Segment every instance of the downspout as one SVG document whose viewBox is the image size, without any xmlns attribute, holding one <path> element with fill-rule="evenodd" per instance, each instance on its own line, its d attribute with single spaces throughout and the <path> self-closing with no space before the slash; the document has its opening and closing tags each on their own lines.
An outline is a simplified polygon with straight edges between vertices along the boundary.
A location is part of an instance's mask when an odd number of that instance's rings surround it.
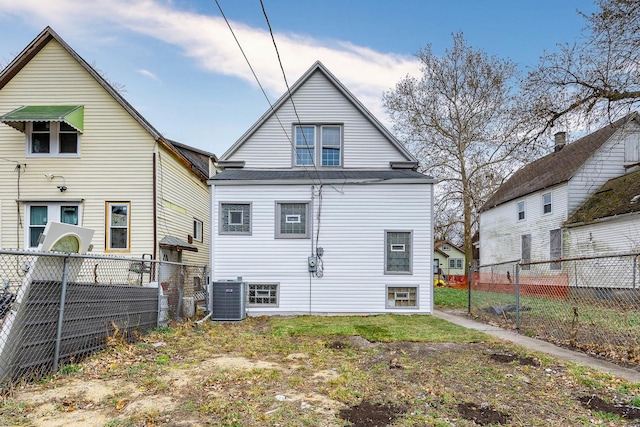
<svg viewBox="0 0 640 427">
<path fill-rule="evenodd" d="M 153 196 L 153 259 L 157 261 L 157 247 L 158 243 L 157 234 L 157 219 L 158 217 L 157 204 L 157 156 L 154 150 L 153 157 L 153 190 L 152 188 Z"/>
</svg>

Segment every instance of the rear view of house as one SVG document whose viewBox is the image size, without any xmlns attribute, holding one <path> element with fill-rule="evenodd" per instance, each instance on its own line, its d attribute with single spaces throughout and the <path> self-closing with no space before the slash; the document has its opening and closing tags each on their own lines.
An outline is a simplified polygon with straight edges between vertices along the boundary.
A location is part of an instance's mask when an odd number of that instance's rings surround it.
<svg viewBox="0 0 640 427">
<path fill-rule="evenodd" d="M 319 61 L 311 67 L 272 108 L 266 113 L 222 156 L 218 164 L 224 170 L 211 179 L 212 241 L 211 268 L 214 282 L 240 279 L 248 284 L 248 313 L 253 314 L 300 313 L 430 313 L 432 309 L 433 258 L 432 207 L 434 179 L 414 171 L 418 163 L 378 121 Z"/>
</svg>

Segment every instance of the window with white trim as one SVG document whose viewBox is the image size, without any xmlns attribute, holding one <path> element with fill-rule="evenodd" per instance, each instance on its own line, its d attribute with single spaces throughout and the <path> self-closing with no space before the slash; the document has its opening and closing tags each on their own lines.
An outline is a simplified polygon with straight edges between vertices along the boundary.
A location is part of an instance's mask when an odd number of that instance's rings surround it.
<svg viewBox="0 0 640 427">
<path fill-rule="evenodd" d="M 193 240 L 200 242 L 204 241 L 203 240 L 203 222 L 195 218 L 194 217 L 193 226 Z"/>
<path fill-rule="evenodd" d="M 542 197 L 543 201 L 543 214 L 548 214 L 552 212 L 552 195 L 550 191 L 549 193 L 545 193 Z"/>
<path fill-rule="evenodd" d="M 220 205 L 219 234 L 236 234 L 251 235 L 251 203 L 221 203 Z"/>
<path fill-rule="evenodd" d="M 130 251 L 130 202 L 106 202 L 106 243 L 105 247 L 106 251 Z"/>
<path fill-rule="evenodd" d="M 417 286 L 386 286 L 386 308 L 418 308 L 418 291 Z"/>
<path fill-rule="evenodd" d="M 39 121 L 26 123 L 27 152 L 29 156 L 52 157 L 75 157 L 79 156 L 80 135 L 76 129 L 64 122 L 40 122 Z"/>
<path fill-rule="evenodd" d="M 308 166 L 315 165 L 323 167 L 338 167 L 342 166 L 342 125 L 330 125 L 296 125 L 294 128 L 294 166 Z"/>
<path fill-rule="evenodd" d="M 272 306 L 277 307 L 279 302 L 278 299 L 279 295 L 278 290 L 278 284 L 250 284 L 248 286 L 248 304 L 251 306 Z"/>
<path fill-rule="evenodd" d="M 385 274 L 412 274 L 412 232 L 408 231 L 385 231 Z"/>
<path fill-rule="evenodd" d="M 276 238 L 309 238 L 309 202 L 276 202 Z"/>
<path fill-rule="evenodd" d="M 525 218 L 525 202 L 523 201 L 521 201 L 517 203 L 517 217 L 519 221 L 524 220 Z"/>
<path fill-rule="evenodd" d="M 462 263 L 463 264 L 462 259 L 450 258 L 449 261 L 449 268 L 460 269 L 464 268 L 463 267 Z"/>
<path fill-rule="evenodd" d="M 61 202 L 63 203 L 37 203 L 25 205 L 25 223 L 28 224 L 28 231 L 25 235 L 25 248 L 37 248 L 41 233 L 43 233 L 47 223 L 52 221 L 75 225 L 79 225 L 80 212 L 80 208 L 78 204 Z"/>
</svg>

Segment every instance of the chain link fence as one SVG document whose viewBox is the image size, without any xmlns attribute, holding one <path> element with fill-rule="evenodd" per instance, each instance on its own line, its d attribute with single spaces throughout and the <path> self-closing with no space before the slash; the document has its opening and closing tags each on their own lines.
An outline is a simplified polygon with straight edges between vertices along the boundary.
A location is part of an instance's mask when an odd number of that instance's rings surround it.
<svg viewBox="0 0 640 427">
<path fill-rule="evenodd" d="M 76 362 L 114 341 L 124 340 L 132 342 L 139 336 L 171 320 L 182 320 L 197 315 L 197 305 L 205 302 L 207 267 L 155 261 L 147 258 L 137 259 L 86 256 L 70 254 L 0 251 L 0 386 L 22 378 L 33 379 L 55 372 L 63 365 Z"/>
<path fill-rule="evenodd" d="M 640 299 L 639 254 L 624 254 L 622 255 L 590 257 L 527 263 L 516 261 L 480 266 L 477 272 L 473 273 L 470 288 L 470 314 L 488 323 L 519 330 L 521 333 L 619 362 L 635 364 L 640 363 Z"/>
</svg>

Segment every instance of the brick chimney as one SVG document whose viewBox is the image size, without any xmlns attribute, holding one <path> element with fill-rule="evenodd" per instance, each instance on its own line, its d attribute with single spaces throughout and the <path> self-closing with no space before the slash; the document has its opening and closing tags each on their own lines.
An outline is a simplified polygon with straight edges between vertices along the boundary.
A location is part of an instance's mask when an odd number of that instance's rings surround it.
<svg viewBox="0 0 640 427">
<path fill-rule="evenodd" d="M 556 132 L 554 136 L 555 139 L 554 152 L 557 152 L 561 150 L 566 144 L 566 132 Z"/>
</svg>

